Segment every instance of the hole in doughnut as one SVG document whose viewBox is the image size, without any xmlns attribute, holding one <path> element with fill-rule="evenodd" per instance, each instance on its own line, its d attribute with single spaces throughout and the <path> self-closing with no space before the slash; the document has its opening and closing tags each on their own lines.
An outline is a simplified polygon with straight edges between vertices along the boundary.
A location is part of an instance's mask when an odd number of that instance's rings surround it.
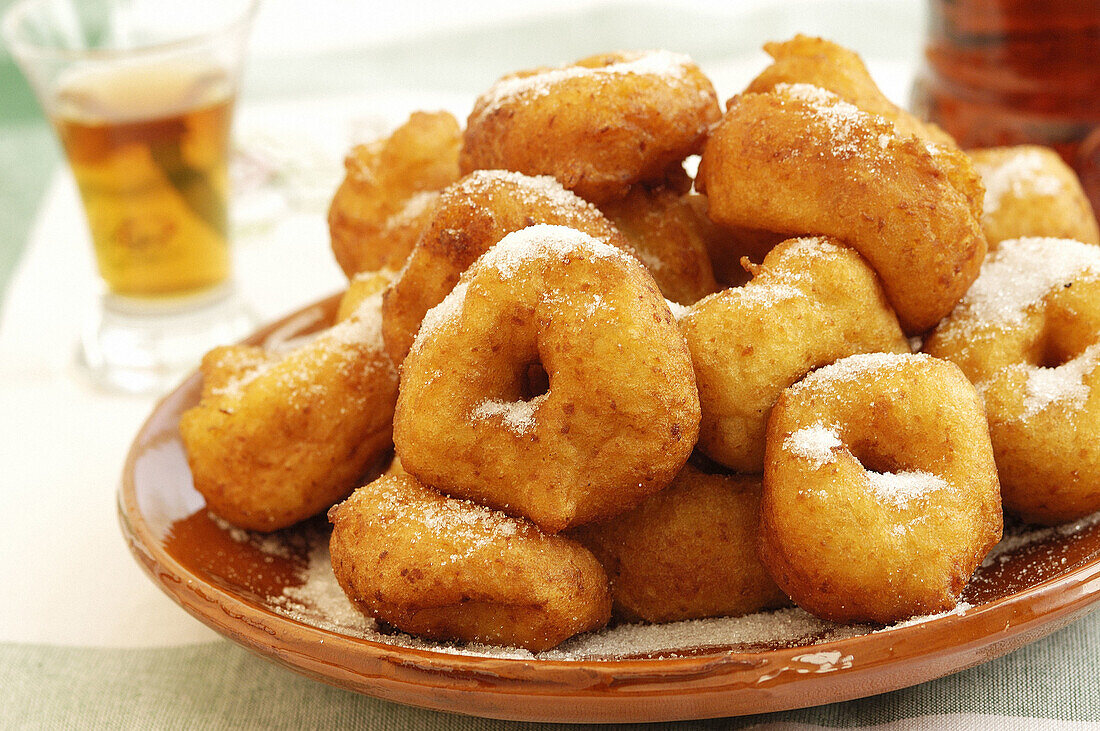
<svg viewBox="0 0 1100 731">
<path fill-rule="evenodd" d="M 850 447 L 852 453 L 865 470 L 884 474 L 910 471 L 912 467 L 901 460 L 896 455 L 887 451 L 875 441 L 865 441 Z"/>
<path fill-rule="evenodd" d="M 1030 359 L 1032 364 L 1044 368 L 1058 368 L 1080 356 L 1096 339 L 1096 333 L 1082 322 L 1070 311 L 1052 307 L 1048 313 L 1040 336 Z"/>
<path fill-rule="evenodd" d="M 1057 368 L 1071 361 L 1083 352 L 1084 347 L 1077 347 L 1076 343 L 1071 344 L 1064 341 L 1067 339 L 1048 332 L 1047 336 L 1040 345 L 1039 352 L 1035 360 L 1035 365 L 1044 368 Z"/>
<path fill-rule="evenodd" d="M 527 401 L 547 393 L 550 386 L 548 374 L 540 362 L 533 362 L 527 364 L 521 373 L 520 392 L 520 399 Z"/>
</svg>

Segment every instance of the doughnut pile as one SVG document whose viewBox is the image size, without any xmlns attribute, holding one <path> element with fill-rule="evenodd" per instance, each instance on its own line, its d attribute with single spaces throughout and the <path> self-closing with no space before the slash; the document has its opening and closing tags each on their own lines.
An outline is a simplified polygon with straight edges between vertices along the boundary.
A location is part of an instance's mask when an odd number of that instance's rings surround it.
<svg viewBox="0 0 1100 731">
<path fill-rule="evenodd" d="M 722 109 L 713 85 L 690 58 L 665 51 L 613 53 L 505 76 L 477 99 L 463 129 L 448 113 L 415 113 L 388 138 L 353 149 L 328 216 L 334 254 L 350 280 L 334 324 L 308 339 L 264 347 L 219 348 L 205 358 L 202 400 L 180 422 L 196 486 L 212 512 L 240 527 L 270 532 L 328 511 L 333 572 L 352 605 L 391 629 L 442 642 L 505 644 L 539 652 L 611 622 L 659 623 L 750 614 L 794 605 L 829 621 L 883 625 L 956 608 L 975 569 L 1002 536 L 1002 508 L 1020 521 L 1054 524 L 1100 511 L 1100 252 L 1095 219 L 1070 170 L 1040 147 L 963 152 L 945 132 L 888 102 L 856 54 L 822 39 L 798 37 L 764 47 L 775 61 Z"/>
</svg>

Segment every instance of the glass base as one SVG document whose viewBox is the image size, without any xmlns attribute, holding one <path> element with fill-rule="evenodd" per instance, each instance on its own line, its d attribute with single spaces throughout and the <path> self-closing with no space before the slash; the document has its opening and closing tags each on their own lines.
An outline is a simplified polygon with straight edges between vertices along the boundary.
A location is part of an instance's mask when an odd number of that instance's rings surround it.
<svg viewBox="0 0 1100 731">
<path fill-rule="evenodd" d="M 161 394 L 174 386 L 190 371 L 197 368 L 203 355 L 215 346 L 236 342 L 256 327 L 257 317 L 242 302 L 232 284 L 225 284 L 215 289 L 191 296 L 156 300 L 130 298 L 109 294 L 103 295 L 99 312 L 86 326 L 80 345 L 79 360 L 95 383 L 106 390 L 136 394 Z"/>
</svg>

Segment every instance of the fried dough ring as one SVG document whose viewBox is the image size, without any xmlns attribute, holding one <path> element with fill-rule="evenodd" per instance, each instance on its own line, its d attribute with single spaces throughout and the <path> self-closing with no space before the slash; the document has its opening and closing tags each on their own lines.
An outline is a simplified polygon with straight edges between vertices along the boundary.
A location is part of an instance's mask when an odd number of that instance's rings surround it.
<svg viewBox="0 0 1100 731">
<path fill-rule="evenodd" d="M 1001 537 L 1002 521 L 996 469 L 980 398 L 959 369 L 951 363 L 922 355 L 865 354 L 853 356 L 821 369 L 785 391 L 774 408 L 769 422 L 761 515 L 760 557 L 780 587 L 800 606 L 818 616 L 838 622 L 888 623 L 954 608 L 974 569 Z"/>
<path fill-rule="evenodd" d="M 835 236 L 860 252 L 876 271 L 904 330 L 910 335 L 927 331 L 947 315 L 975 278 L 987 247 L 971 201 L 961 192 L 921 139 L 897 137 L 891 124 L 859 110 L 830 93 L 807 85 L 780 85 L 768 94 L 746 94 L 732 101 L 726 115 L 713 131 L 702 158 L 696 185 L 707 194 L 711 218 L 725 225 L 753 227 L 771 231 Z"/>
<path fill-rule="evenodd" d="M 401 371 L 401 390 L 394 422 L 396 450 L 405 469 L 424 483 L 528 519 L 547 532 L 614 516 L 668 485 L 688 458 L 698 433 L 698 396 L 688 350 L 666 303 L 649 274 L 633 257 L 570 228 L 539 225 L 508 235 L 466 271 L 456 289 L 427 316 Z"/>
<path fill-rule="evenodd" d="M 913 135 L 942 146 L 956 148 L 955 140 L 936 124 L 923 121 L 889 101 L 875 83 L 858 54 L 828 40 L 797 34 L 789 41 L 764 43 L 764 49 L 775 61 L 753 80 L 744 91 L 748 93 L 762 93 L 771 91 L 781 84 L 807 84 L 822 88 L 837 95 L 843 100 L 867 112 L 883 117 L 892 122 L 900 135 Z"/>
<path fill-rule="evenodd" d="M 339 265 L 350 280 L 356 273 L 386 269 L 397 271 L 402 267 L 427 221 L 439 191 L 458 179 L 458 154 L 461 143 L 461 132 L 457 121 L 447 112 L 416 112 L 388 137 L 352 149 L 345 160 L 346 176 L 338 188 L 330 205 L 328 219 L 333 252 Z"/>
<path fill-rule="evenodd" d="M 1072 239 L 1090 244 L 1100 244 L 1100 233 L 1095 215 L 1076 174 L 1053 149 L 1031 145 L 969 150 L 975 168 L 982 177 L 986 189 L 982 220 L 983 229 L 991 250 L 1004 240 L 1028 237 Z"/>
<path fill-rule="evenodd" d="M 505 76 L 478 99 L 467 123 L 459 165 L 464 173 L 479 169 L 502 168 L 534 175 L 552 175 L 568 189 L 597 204 L 623 196 L 634 183 L 662 180 L 666 172 L 700 150 L 710 125 L 721 115 L 713 85 L 688 57 L 663 51 L 613 53 L 591 56 L 566 67 L 537 69 Z"/>
<path fill-rule="evenodd" d="M 645 499 L 638 507 L 609 521 L 581 527 L 570 534 L 593 552 L 610 575 L 615 614 L 628 621 L 665 622 L 720 616 L 738 616 L 790 603 L 767 573 L 756 554 L 761 486 L 760 477 L 739 477 L 699 469 L 688 462 L 669 487 Z"/>
<path fill-rule="evenodd" d="M 983 397 L 999 472 L 1005 509 L 1031 523 L 1055 524 L 1079 518 L 1100 510 L 1100 248 L 1070 240 L 1032 238 L 1004 241 L 984 264 L 981 275 L 953 314 L 932 333 L 924 347 L 927 352 L 955 362 L 978 387 Z"/>
<path fill-rule="evenodd" d="M 767 419 L 772 406 L 783 390 L 814 369 L 852 354 L 883 351 L 909 353 L 909 347 L 874 272 L 856 251 L 822 238 L 791 239 L 776 247 L 755 270 L 754 278 L 743 287 L 729 289 L 700 301 L 679 321 L 692 355 L 699 390 L 702 416 L 698 448 L 712 459 L 738 472 L 757 473 L 763 470 Z"/>
<path fill-rule="evenodd" d="M 352 316 L 286 354 L 269 353 L 256 346 L 231 346 L 215 348 L 202 359 L 203 389 L 199 404 L 181 415 L 180 430 L 196 488 L 205 498 L 210 509 L 234 525 L 261 532 L 284 528 L 319 513 L 348 495 L 366 471 L 386 458 L 392 447 L 392 418 L 397 395 L 397 373 L 381 345 L 379 296 L 364 301 Z"/>
<path fill-rule="evenodd" d="M 457 283 L 461 274 L 480 256 L 507 234 L 538 223 L 568 226 L 582 231 L 610 245 L 633 252 L 625 238 L 594 206 L 561 187 L 557 181 L 546 176 L 532 177 L 507 171 L 485 170 L 471 173 L 444 191 L 421 238 L 400 275 L 383 297 L 383 331 L 387 349 L 394 363 L 400 364 L 406 357 L 426 312 L 441 302 Z"/>
<path fill-rule="evenodd" d="M 718 290 L 707 246 L 711 225 L 691 201 L 692 195 L 676 189 L 673 184 L 656 186 L 634 186 L 623 199 L 606 203 L 600 208 L 630 243 L 635 254 L 651 273 L 665 297 L 679 304 L 689 305 Z"/>
<path fill-rule="evenodd" d="M 606 575 L 592 554 L 570 539 L 546 535 L 529 523 L 466 501 L 449 498 L 423 485 L 410 475 L 386 475 L 363 487 L 328 513 L 333 526 L 330 543 L 333 571 L 347 596 L 361 612 L 415 635 L 439 641 L 455 640 L 520 647 L 536 652 L 552 648 L 574 634 L 602 627 L 610 617 L 611 602 Z"/>
</svg>

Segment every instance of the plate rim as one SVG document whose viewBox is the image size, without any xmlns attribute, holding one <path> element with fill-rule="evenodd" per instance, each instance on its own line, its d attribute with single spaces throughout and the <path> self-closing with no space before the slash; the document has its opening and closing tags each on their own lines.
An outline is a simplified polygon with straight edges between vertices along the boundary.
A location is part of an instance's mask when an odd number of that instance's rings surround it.
<svg viewBox="0 0 1100 731">
<path fill-rule="evenodd" d="M 1100 601 L 1100 557 L 1012 594 L 944 616 L 901 627 L 804 646 L 752 652 L 725 650 L 679 657 L 579 660 L 494 657 L 399 646 L 320 628 L 271 611 L 194 574 L 167 551 L 146 520 L 137 500 L 136 462 L 166 411 L 177 406 L 199 386 L 200 375 L 195 371 L 155 404 L 129 447 L 117 496 L 120 526 L 130 552 L 152 581 L 183 609 L 225 637 L 270 660 L 314 679 L 375 697 L 435 710 L 520 721 L 675 721 L 795 709 L 874 695 L 915 685 L 991 660 L 1060 629 Z M 244 342 L 258 342 L 310 310 L 335 308 L 339 293 L 305 306 L 259 329 Z M 876 683 L 853 680 L 903 662 L 891 656 L 901 653 L 905 662 L 920 660 L 920 672 Z M 853 660 L 848 666 L 792 667 L 801 656 L 835 653 Z M 790 687 L 811 685 L 817 690 L 790 699 Z M 350 653 L 352 663 L 333 663 L 339 653 Z M 483 705 L 471 709 L 471 690 L 475 689 Z M 705 696 L 711 700 L 709 711 L 694 706 Z M 987 626 L 1002 627 L 995 631 L 978 631 Z M 955 642 L 931 641 L 955 636 Z"/>
</svg>

